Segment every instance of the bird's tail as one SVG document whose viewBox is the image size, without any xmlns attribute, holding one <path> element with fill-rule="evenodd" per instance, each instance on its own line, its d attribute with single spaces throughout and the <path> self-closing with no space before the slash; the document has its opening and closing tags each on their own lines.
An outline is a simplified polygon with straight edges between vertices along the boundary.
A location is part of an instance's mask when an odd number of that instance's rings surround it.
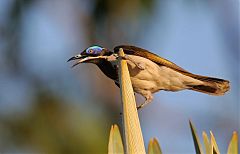
<svg viewBox="0 0 240 154">
<path fill-rule="evenodd" d="M 197 79 L 204 82 L 203 83 L 202 85 L 191 85 L 190 88 L 192 90 L 201 92 L 206 93 L 212 95 L 224 95 L 229 89 L 230 88 L 229 81 L 221 79 L 209 77 L 197 75 L 194 75 L 193 78 Z"/>
</svg>

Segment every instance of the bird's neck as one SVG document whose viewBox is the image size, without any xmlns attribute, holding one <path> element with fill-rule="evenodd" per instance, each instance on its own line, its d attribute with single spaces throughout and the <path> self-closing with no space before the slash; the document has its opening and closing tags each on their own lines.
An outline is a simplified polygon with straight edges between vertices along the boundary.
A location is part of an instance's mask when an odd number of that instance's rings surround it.
<svg viewBox="0 0 240 154">
<path fill-rule="evenodd" d="M 102 60 L 98 62 L 97 65 L 100 69 L 105 75 L 113 80 L 117 80 L 118 79 L 117 70 L 116 66 L 114 65 L 110 62 L 106 60 Z"/>
</svg>

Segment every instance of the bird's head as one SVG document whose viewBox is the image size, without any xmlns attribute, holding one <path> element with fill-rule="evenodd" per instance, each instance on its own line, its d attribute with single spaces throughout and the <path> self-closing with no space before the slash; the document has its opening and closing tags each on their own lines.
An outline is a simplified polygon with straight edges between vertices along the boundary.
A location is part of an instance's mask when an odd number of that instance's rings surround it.
<svg viewBox="0 0 240 154">
<path fill-rule="evenodd" d="M 99 63 L 100 60 L 103 59 L 102 56 L 108 56 L 112 54 L 113 52 L 110 51 L 105 48 L 98 46 L 93 46 L 89 47 L 83 51 L 81 53 L 74 56 L 69 59 L 68 61 L 76 60 L 77 61 L 73 66 L 73 67 L 81 63 L 95 63 L 95 64 Z"/>
</svg>

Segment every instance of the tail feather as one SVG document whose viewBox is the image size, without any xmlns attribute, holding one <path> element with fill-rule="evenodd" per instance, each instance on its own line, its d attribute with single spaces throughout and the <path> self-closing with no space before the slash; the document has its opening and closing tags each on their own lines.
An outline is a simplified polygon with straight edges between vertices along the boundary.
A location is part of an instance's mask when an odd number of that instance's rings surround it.
<svg viewBox="0 0 240 154">
<path fill-rule="evenodd" d="M 195 79 L 197 79 L 204 82 L 203 83 L 202 85 L 193 85 L 189 86 L 191 87 L 190 89 L 192 90 L 201 92 L 206 93 L 212 95 L 224 95 L 230 88 L 229 81 L 221 79 L 209 77 L 201 76 L 195 76 Z"/>
</svg>

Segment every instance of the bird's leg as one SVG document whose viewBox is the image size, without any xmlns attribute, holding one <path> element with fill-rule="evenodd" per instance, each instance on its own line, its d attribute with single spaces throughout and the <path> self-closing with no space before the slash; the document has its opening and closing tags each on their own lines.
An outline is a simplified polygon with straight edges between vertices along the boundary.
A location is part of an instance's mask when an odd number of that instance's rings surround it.
<svg viewBox="0 0 240 154">
<path fill-rule="evenodd" d="M 132 58 L 129 56 L 125 54 L 124 56 L 121 56 L 122 59 L 131 61 L 132 63 L 136 65 L 139 69 L 144 70 L 145 68 L 145 67 L 144 63 L 138 62 L 137 62 Z M 119 58 L 119 57 L 120 56 L 116 57 Z"/>
<path fill-rule="evenodd" d="M 141 104 L 137 106 L 137 110 L 141 109 L 142 108 L 146 105 L 150 103 L 152 101 L 149 101 L 145 100 L 144 103 Z"/>
<path fill-rule="evenodd" d="M 151 103 L 152 99 L 153 101 L 153 97 L 150 91 L 150 93 L 149 93 L 148 91 L 147 95 L 143 96 L 147 99 L 143 102 L 145 103 L 143 103 L 138 106 L 137 105 L 137 110 L 141 109 L 142 108 L 146 105 L 150 103 Z"/>
</svg>

